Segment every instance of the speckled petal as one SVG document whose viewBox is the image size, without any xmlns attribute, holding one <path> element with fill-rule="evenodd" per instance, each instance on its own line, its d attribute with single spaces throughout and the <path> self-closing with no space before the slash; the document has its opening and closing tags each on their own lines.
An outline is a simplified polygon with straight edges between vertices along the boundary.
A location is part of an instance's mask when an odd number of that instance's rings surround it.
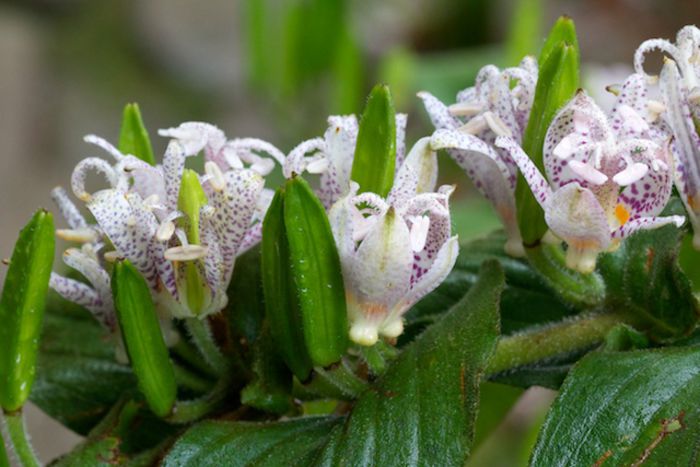
<svg viewBox="0 0 700 467">
<path fill-rule="evenodd" d="M 612 237 L 618 239 L 623 239 L 640 230 L 649 230 L 658 228 L 666 225 L 673 224 L 680 228 L 685 223 L 685 217 L 674 215 L 675 216 L 657 217 L 643 217 L 632 220 L 612 232 Z"/>
<path fill-rule="evenodd" d="M 217 235 L 222 254 L 224 267 L 226 274 L 224 282 L 228 284 L 238 250 L 245 235 L 249 228 L 257 207 L 257 201 L 263 188 L 264 180 L 259 174 L 251 170 L 232 170 L 225 173 L 226 184 L 224 190 L 214 190 L 209 200 L 215 211 L 210 220 Z"/>
<path fill-rule="evenodd" d="M 409 292 L 403 297 L 393 313 L 401 315 L 426 295 L 431 292 L 442 283 L 453 268 L 459 252 L 459 244 L 457 236 L 453 236 L 443 243 L 435 256 L 429 269 L 419 278 L 414 282 Z"/>
<path fill-rule="evenodd" d="M 60 186 L 54 188 L 51 192 L 51 197 L 57 206 L 61 215 L 66 221 L 68 225 L 71 229 L 81 229 L 88 228 L 88 224 L 83 216 L 75 205 L 70 199 L 66 190 Z"/>
<path fill-rule="evenodd" d="M 166 199 L 163 200 L 168 210 L 173 210 L 177 209 L 179 190 L 183 173 L 185 166 L 185 162 L 188 152 L 185 147 L 176 140 L 172 140 L 168 145 L 164 156 L 162 168 L 163 174 L 165 193 Z"/>
<path fill-rule="evenodd" d="M 664 102 L 667 108 L 666 117 L 674 134 L 673 148 L 676 159 L 676 184 L 695 228 L 699 228 L 698 216 L 700 216 L 700 137 L 696 132 L 687 102 L 686 92 L 680 85 L 680 76 L 674 62 L 668 60 L 661 72 L 660 86 Z"/>
<path fill-rule="evenodd" d="M 362 306 L 363 310 L 366 314 L 375 314 L 386 315 L 400 299 L 408 292 L 413 261 L 409 230 L 404 219 L 391 208 L 387 213 L 380 217 L 353 255 L 349 269 L 349 275 L 345 279 L 349 286 L 347 289 Z"/>
<path fill-rule="evenodd" d="M 418 97 L 421 99 L 434 127 L 437 129 L 447 129 L 452 130 L 457 128 L 463 124 L 460 121 L 454 117 L 449 112 L 448 107 L 430 93 L 425 91 L 418 92 Z"/>
<path fill-rule="evenodd" d="M 552 194 L 552 190 L 546 180 L 542 175 L 534 164 L 517 143 L 510 138 L 500 137 L 495 141 L 497 146 L 507 151 L 516 163 L 540 205 L 545 208 L 548 200 Z"/>
<path fill-rule="evenodd" d="M 328 168 L 321 176 L 320 180 L 319 197 L 327 210 L 336 201 L 349 192 L 350 178 L 358 131 L 358 122 L 355 116 L 332 116 L 328 118 L 328 128 L 324 135 L 326 146 L 325 154 L 329 162 Z"/>
<path fill-rule="evenodd" d="M 144 208 L 138 194 L 134 193 L 127 195 L 116 190 L 103 190 L 94 194 L 87 206 L 104 232 L 113 244 L 119 255 L 130 260 L 141 273 L 152 288 L 156 290 L 158 278 L 158 274 L 151 249 L 158 223 L 153 213 Z"/>
<path fill-rule="evenodd" d="M 554 234 L 566 241 L 570 248 L 574 248 L 599 252 L 607 249 L 610 243 L 610 229 L 606 214 L 593 192 L 575 183 L 571 183 L 555 191 L 549 199 L 545 208 L 545 221 Z"/>
<path fill-rule="evenodd" d="M 109 275 L 99 263 L 95 257 L 77 248 L 69 248 L 63 254 L 63 260 L 66 265 L 82 274 L 87 279 L 98 294 L 103 304 L 108 308 L 112 309 L 112 294 Z"/>
<path fill-rule="evenodd" d="M 295 174 L 299 175 L 303 174 L 306 169 L 308 161 L 307 154 L 319 152 L 323 152 L 326 148 L 326 142 L 321 138 L 314 138 L 309 140 L 304 141 L 298 145 L 286 156 L 283 168 L 283 174 L 285 178 L 289 179 Z"/>
<path fill-rule="evenodd" d="M 105 178 L 109 184 L 110 188 L 117 189 L 124 192 L 128 189 L 128 184 L 126 178 L 117 173 L 111 165 L 102 159 L 90 157 L 80 161 L 73 171 L 71 179 L 71 187 L 74 194 L 77 198 L 83 201 L 88 201 L 91 196 L 85 189 L 85 183 L 88 172 L 95 171 L 101 173 Z"/>
<path fill-rule="evenodd" d="M 164 137 L 168 137 L 179 141 L 186 156 L 191 156 L 197 154 L 208 146 L 210 146 L 206 152 L 207 161 L 215 159 L 217 154 L 226 142 L 226 138 L 223 132 L 215 126 L 208 123 L 200 122 L 186 122 L 174 128 L 164 129 L 158 130 L 158 134 Z"/>
<path fill-rule="evenodd" d="M 405 140 L 406 136 L 407 114 L 402 113 L 398 113 L 395 115 L 396 135 L 396 156 L 395 167 L 400 167 L 403 162 L 406 155 L 406 142 Z"/>
<path fill-rule="evenodd" d="M 110 331 L 114 331 L 116 327 L 116 322 L 112 307 L 107 307 L 102 301 L 98 293 L 88 285 L 72 279 L 64 277 L 52 272 L 50 277 L 49 286 L 61 296 L 65 299 L 80 306 L 85 307 L 95 318 L 101 325 Z"/>
<path fill-rule="evenodd" d="M 645 164 L 648 168 L 646 174 L 638 180 L 626 186 L 619 195 L 619 201 L 629 213 L 631 219 L 642 217 L 653 216 L 661 212 L 667 203 L 672 191 L 673 160 L 669 152 L 668 144 L 661 146 L 649 140 L 627 140 L 618 146 L 620 153 L 628 156 L 631 162 Z"/>
<path fill-rule="evenodd" d="M 593 100 L 584 91 L 579 91 L 575 96 L 554 118 L 547 132 L 543 148 L 543 159 L 545 171 L 549 180 L 553 187 L 560 187 L 572 182 L 577 182 L 583 186 L 588 186 L 587 182 L 569 168 L 568 160 L 576 160 L 584 164 L 588 164 L 594 156 L 596 144 L 614 144 L 613 134 L 608 124 L 606 116 Z M 568 157 L 562 158 L 560 143 L 566 138 L 571 149 L 565 152 Z"/>
</svg>

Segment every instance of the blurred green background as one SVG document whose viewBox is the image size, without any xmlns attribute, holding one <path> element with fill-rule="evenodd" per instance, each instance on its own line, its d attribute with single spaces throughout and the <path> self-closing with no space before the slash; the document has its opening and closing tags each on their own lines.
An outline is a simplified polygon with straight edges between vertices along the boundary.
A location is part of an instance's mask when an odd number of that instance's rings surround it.
<svg viewBox="0 0 700 467">
<path fill-rule="evenodd" d="M 457 91 L 472 84 L 476 71 L 485 64 L 514 65 L 526 53 L 536 53 L 547 29 L 560 14 L 568 14 L 576 20 L 582 52 L 584 80 L 593 95 L 601 97 L 605 85 L 620 82 L 628 72 L 636 45 L 648 37 L 672 37 L 682 25 L 700 21 L 700 3 L 695 0 L 339 0 L 210 0 L 197 2 L 189 0 L 16 0 L 0 2 L 0 258 L 8 257 L 18 230 L 37 206 L 51 207 L 48 192 L 57 184 L 67 185 L 73 166 L 84 157 L 102 154 L 82 142 L 83 134 L 96 133 L 116 142 L 123 104 L 138 101 L 158 153 L 165 145 L 155 130 L 189 120 L 210 121 L 224 130 L 229 137 L 248 136 L 265 138 L 286 152 L 303 139 L 323 135 L 327 115 L 358 112 L 371 86 L 380 80 L 390 85 L 399 111 L 409 113 L 408 146 L 432 130 L 415 94 L 424 88 L 451 103 Z M 538 420 L 552 394 L 529 391 L 497 433 L 498 438 L 485 441 L 471 465 L 522 465 L 529 427 Z M 444 183 L 456 183 L 454 225 L 463 240 L 498 226 L 494 216 L 462 173 L 443 157 L 441 176 Z M 35 413 L 31 430 L 45 460 L 65 451 L 77 440 Z"/>
</svg>

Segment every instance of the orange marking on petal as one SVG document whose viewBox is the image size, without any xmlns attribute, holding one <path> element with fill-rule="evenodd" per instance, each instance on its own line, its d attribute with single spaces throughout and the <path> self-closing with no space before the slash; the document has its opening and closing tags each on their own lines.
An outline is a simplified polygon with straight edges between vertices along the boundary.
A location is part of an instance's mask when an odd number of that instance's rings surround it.
<svg viewBox="0 0 700 467">
<path fill-rule="evenodd" d="M 631 216 L 629 211 L 620 203 L 619 203 L 615 206 L 615 210 L 614 212 L 616 217 L 620 224 L 620 226 L 624 225 L 630 218 Z"/>
</svg>

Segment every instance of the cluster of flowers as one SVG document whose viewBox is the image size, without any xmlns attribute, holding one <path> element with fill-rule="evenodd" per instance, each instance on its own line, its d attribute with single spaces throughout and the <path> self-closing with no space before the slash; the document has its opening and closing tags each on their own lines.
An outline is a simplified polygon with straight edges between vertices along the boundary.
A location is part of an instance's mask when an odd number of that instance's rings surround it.
<svg viewBox="0 0 700 467">
<path fill-rule="evenodd" d="M 505 250 L 515 257 L 524 253 L 516 216 L 515 191 L 517 175 L 520 170 L 543 209 L 550 234 L 546 238 L 567 243 L 567 265 L 582 272 L 593 271 L 598 253 L 611 250 L 634 231 L 685 222 L 683 216 L 658 216 L 669 200 L 674 180 L 695 230 L 695 245 L 700 249 L 700 29 L 688 26 L 679 31 L 676 44 L 655 38 L 642 44 L 635 55 L 635 72 L 616 90 L 617 100 L 609 116 L 582 90 L 555 117 L 546 135 L 543 151 L 544 175 L 520 148 L 533 103 L 538 76 L 537 62 L 528 56 L 516 67 L 501 70 L 491 65 L 480 70 L 475 85 L 458 93 L 456 103 L 447 106 L 425 91 L 419 94 L 436 129 L 432 136 L 420 139 L 405 155 L 405 115 L 397 115 L 397 160 L 394 186 L 386 198 L 373 193 L 360 193 L 350 176 L 359 126 L 355 116 L 331 116 L 325 136 L 303 142 L 286 155 L 270 144 L 256 139 L 227 139 L 219 129 L 209 124 L 190 122 L 158 133 L 171 139 L 161 165 L 152 166 L 92 135 L 85 138 L 114 157 L 113 163 L 90 157 L 78 163 L 71 180 L 73 194 L 85 204 L 97 223 L 89 224 L 61 187 L 52 194 L 70 228 L 58 231 L 58 237 L 82 244 L 63 253 L 65 264 L 83 274 L 89 284 L 53 274 L 50 285 L 62 296 L 89 309 L 106 328 L 116 329 L 106 262 L 118 257 L 128 258 L 146 278 L 164 318 L 205 317 L 226 307 L 226 291 L 237 257 L 260 240 L 262 223 L 272 192 L 264 187 L 264 178 L 278 163 L 286 177 L 302 173 L 321 174 L 317 194 L 326 207 L 340 256 L 346 288 L 352 340 L 370 346 L 381 336 L 396 337 L 403 331 L 402 314 L 443 281 L 457 260 L 458 238 L 452 235 L 448 201 L 454 187 L 437 187 L 437 150 L 445 148 L 501 216 L 508 238 Z M 195 175 L 206 197 L 196 216 L 185 216 L 177 204 L 187 157 L 204 152 L 204 174 Z M 656 48 L 668 54 L 660 77 L 647 75 L 643 68 L 645 53 Z M 85 179 L 90 170 L 102 173 L 110 186 L 93 194 L 86 192 Z M 200 301 L 188 300 L 194 276 L 205 293 Z"/>
</svg>

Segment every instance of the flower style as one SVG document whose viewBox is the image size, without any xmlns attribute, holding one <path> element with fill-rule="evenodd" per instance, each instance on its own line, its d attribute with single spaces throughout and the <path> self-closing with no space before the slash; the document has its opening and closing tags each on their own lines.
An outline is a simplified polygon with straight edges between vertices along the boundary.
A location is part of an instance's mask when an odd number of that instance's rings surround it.
<svg viewBox="0 0 700 467">
<path fill-rule="evenodd" d="M 82 244 L 81 249 L 69 248 L 64 255 L 65 264 L 83 273 L 90 285 L 52 274 L 51 285 L 62 296 L 86 307 L 108 328 L 114 330 L 115 322 L 109 277 L 104 264 L 118 257 L 129 259 L 145 278 L 160 309 L 178 318 L 206 316 L 221 310 L 227 303 L 226 290 L 232 274 L 236 257 L 260 240 L 260 224 L 269 203 L 269 193 L 263 190 L 264 176 L 275 163 L 255 153 L 266 152 L 277 158 L 281 153 L 266 143 L 255 140 L 227 140 L 218 128 L 204 123 L 186 123 L 177 128 L 163 131 L 163 135 L 175 137 L 168 145 L 162 165 L 152 166 L 131 155 L 125 155 L 101 138 L 87 135 L 86 140 L 106 150 L 116 161 L 112 164 L 102 159 L 91 157 L 79 162 L 73 173 L 71 183 L 75 196 L 84 202 L 96 221 L 95 225 L 88 224 L 62 188 L 54 189 L 53 197 L 71 229 L 57 231 L 59 237 Z M 194 181 L 206 194 L 206 202 L 190 219 L 181 211 L 178 204 L 185 173 L 185 159 L 202 150 L 205 156 L 205 176 L 194 175 Z M 93 170 L 105 176 L 109 187 L 90 194 L 85 188 L 86 177 Z M 113 251 L 102 251 L 111 243 Z"/>
<path fill-rule="evenodd" d="M 346 292 L 349 316 L 351 324 L 350 337 L 356 343 L 369 346 L 375 344 L 380 335 L 390 338 L 398 337 L 403 331 L 403 314 L 415 303 L 438 286 L 453 268 L 458 252 L 458 236 L 452 236 L 448 201 L 454 187 L 444 185 L 435 193 L 437 163 L 434 152 L 429 149 L 429 138 L 424 138 L 415 145 L 398 171 L 393 188 L 386 200 L 375 193 L 368 192 L 357 194 L 359 186 L 353 181 L 349 193 L 334 204 L 329 213 L 329 218 L 340 256 Z"/>
<path fill-rule="evenodd" d="M 473 181 L 476 187 L 494 206 L 502 221 L 508 237 L 505 247 L 507 254 L 521 257 L 524 253 L 516 216 L 514 192 L 517 178 L 517 168 L 510 157 L 493 144 L 498 136 L 509 136 L 520 145 L 528 121 L 533 102 L 538 72 L 536 60 L 527 56 L 518 67 L 501 70 L 492 65 L 482 68 L 477 76 L 475 85 L 460 92 L 457 96 L 457 103 L 447 106 L 426 91 L 419 94 L 436 129 L 432 139 L 433 149 L 447 149 L 448 153 Z M 512 81 L 518 83 L 511 88 Z"/>
<path fill-rule="evenodd" d="M 643 66 L 645 55 L 649 50 L 658 49 L 669 55 L 672 59 L 666 59 L 660 77 L 659 84 L 665 110 L 664 116 L 674 135 L 672 149 L 676 162 L 675 183 L 687 210 L 694 232 L 693 243 L 696 249 L 700 249 L 700 138 L 697 133 L 700 122 L 700 29 L 694 26 L 686 26 L 678 32 L 675 45 L 668 40 L 656 39 L 648 40 L 641 44 L 635 55 L 635 67 L 638 73 L 644 74 Z M 647 76 L 650 82 L 656 81 L 657 77 Z"/>
<path fill-rule="evenodd" d="M 681 216 L 655 217 L 665 206 L 671 193 L 673 166 L 668 143 L 654 139 L 655 132 L 638 112 L 643 95 L 635 85 L 640 83 L 640 75 L 633 75 L 625 84 L 609 120 L 593 101 L 582 90 L 555 116 L 545 138 L 543 157 L 549 184 L 513 138 L 499 137 L 495 144 L 508 151 L 520 169 L 545 213 L 545 219 L 551 231 L 568 244 L 567 266 L 583 273 L 593 272 L 598 253 L 615 248 L 621 240 L 640 229 L 651 229 L 672 223 L 681 226 L 685 219 Z"/>
<path fill-rule="evenodd" d="M 301 174 L 305 171 L 314 174 L 320 174 L 320 186 L 317 193 L 324 206 L 328 209 L 339 199 L 347 194 L 350 189 L 350 178 L 359 127 L 355 114 L 346 116 L 329 116 L 328 121 L 328 127 L 323 138 L 315 138 L 304 141 L 295 147 L 288 155 L 283 165 L 283 173 L 286 178 L 290 178 L 294 174 Z M 396 166 L 399 167 L 405 156 L 405 138 L 406 114 L 396 114 Z"/>
</svg>

